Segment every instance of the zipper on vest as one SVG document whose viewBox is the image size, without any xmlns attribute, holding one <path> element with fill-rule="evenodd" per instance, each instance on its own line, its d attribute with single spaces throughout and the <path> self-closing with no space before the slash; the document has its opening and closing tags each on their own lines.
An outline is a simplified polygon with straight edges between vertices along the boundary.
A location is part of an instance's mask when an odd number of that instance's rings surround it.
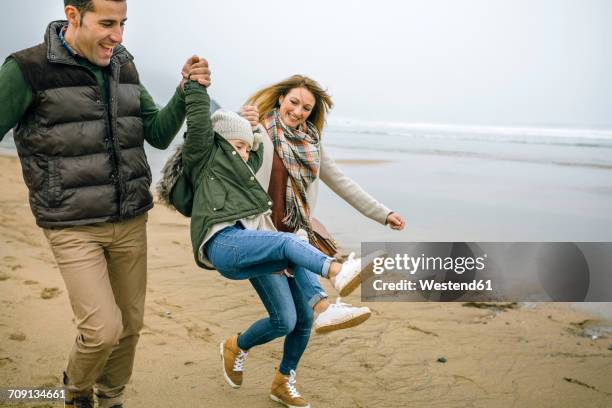
<svg viewBox="0 0 612 408">
<path fill-rule="evenodd" d="M 118 211 L 118 217 L 121 218 L 122 214 L 122 197 L 121 184 L 119 178 L 119 166 L 115 148 L 115 139 L 111 129 L 111 117 L 108 104 L 104 104 L 105 119 L 106 141 L 108 151 L 111 162 L 112 169 L 111 176 L 111 180 L 114 184 L 117 195 Z"/>
</svg>

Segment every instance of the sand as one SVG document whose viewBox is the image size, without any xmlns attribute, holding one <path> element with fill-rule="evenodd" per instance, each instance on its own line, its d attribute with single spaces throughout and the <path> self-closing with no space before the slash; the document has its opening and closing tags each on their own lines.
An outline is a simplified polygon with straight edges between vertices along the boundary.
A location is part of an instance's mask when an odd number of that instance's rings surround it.
<svg viewBox="0 0 612 408">
<path fill-rule="evenodd" d="M 316 407 L 612 407 L 612 338 L 583 338 L 579 324 L 594 317 L 569 308 L 567 304 L 538 304 L 536 308 L 499 309 L 466 307 L 459 303 L 369 303 L 374 316 L 360 327 L 321 336 L 313 334 L 298 371 L 298 389 Z M 268 397 L 269 386 L 281 355 L 281 340 L 253 349 L 246 364 L 245 384 L 237 391 L 226 385 L 221 375 L 218 342 L 266 314 L 249 282 L 228 281 L 215 272 L 199 270 L 192 259 L 188 233 L 188 219 L 158 204 L 149 214 L 149 274 L 145 324 L 138 349 L 133 378 L 127 392 L 127 407 L 278 407 Z M 31 215 L 17 157 L 0 157 L 0 386 L 57 386 L 76 333 L 65 287 L 46 241 Z M 358 292 L 342 301 L 359 304 Z"/>
</svg>

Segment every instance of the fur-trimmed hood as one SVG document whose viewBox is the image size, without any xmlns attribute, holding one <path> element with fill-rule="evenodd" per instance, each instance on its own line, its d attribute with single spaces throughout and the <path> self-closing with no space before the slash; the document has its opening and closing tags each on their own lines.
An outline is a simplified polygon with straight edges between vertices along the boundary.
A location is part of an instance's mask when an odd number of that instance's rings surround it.
<svg viewBox="0 0 612 408">
<path fill-rule="evenodd" d="M 167 160 L 161 172 L 162 177 L 157 184 L 156 189 L 159 201 L 163 204 L 171 208 L 176 210 L 170 199 L 170 194 L 174 185 L 182 174 L 184 170 L 183 166 L 182 155 L 183 144 L 181 143 Z"/>
</svg>

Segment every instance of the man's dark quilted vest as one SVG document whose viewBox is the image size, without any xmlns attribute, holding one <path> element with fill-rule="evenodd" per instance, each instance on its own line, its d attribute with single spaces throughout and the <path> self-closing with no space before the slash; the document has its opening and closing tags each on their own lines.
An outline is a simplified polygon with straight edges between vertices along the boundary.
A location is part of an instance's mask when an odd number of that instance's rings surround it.
<svg viewBox="0 0 612 408">
<path fill-rule="evenodd" d="M 21 162 L 25 181 L 29 189 L 30 205 L 38 225 L 42 227 L 62 227 L 124 220 L 146 212 L 153 206 L 150 190 L 151 174 L 143 146 L 144 132 L 140 112 L 139 78 L 131 56 L 123 46 L 116 47 L 107 73 L 108 104 L 104 103 L 99 85 L 93 73 L 78 64 L 61 44 L 58 33 L 64 22 L 58 21 L 50 24 L 43 44 L 12 54 L 33 92 L 33 104 L 15 128 L 14 137 Z"/>
</svg>

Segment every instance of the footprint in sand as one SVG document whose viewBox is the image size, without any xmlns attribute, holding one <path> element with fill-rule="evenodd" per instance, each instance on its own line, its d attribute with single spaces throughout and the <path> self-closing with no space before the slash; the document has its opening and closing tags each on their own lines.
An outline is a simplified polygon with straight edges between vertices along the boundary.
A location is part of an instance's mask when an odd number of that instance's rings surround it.
<svg viewBox="0 0 612 408">
<path fill-rule="evenodd" d="M 10 279 L 10 275 L 7 274 L 3 272 L 0 272 L 0 281 L 5 281 L 9 279 Z"/>
<path fill-rule="evenodd" d="M 56 287 L 52 287 L 54 288 L 44 288 L 40 295 L 41 298 L 46 300 L 54 298 L 60 295 L 61 291 Z"/>
<path fill-rule="evenodd" d="M 202 340 L 206 342 L 210 342 L 213 335 L 212 331 L 207 327 L 201 327 L 196 324 L 186 327 L 189 337 Z"/>
<path fill-rule="evenodd" d="M 13 362 L 13 360 L 9 357 L 0 357 L 0 367 L 4 367 L 4 366 Z"/>
<path fill-rule="evenodd" d="M 22 283 L 25 285 L 35 285 L 39 283 L 38 281 L 32 280 L 26 280 Z"/>
<path fill-rule="evenodd" d="M 24 333 L 20 332 L 17 332 L 10 334 L 9 338 L 10 340 L 19 341 L 24 341 L 26 340 L 26 336 Z"/>
<path fill-rule="evenodd" d="M 38 376 L 32 377 L 33 382 L 39 385 L 36 386 L 43 388 L 47 388 L 56 387 L 61 384 L 60 378 L 58 376 L 50 374 L 51 375 Z"/>
</svg>

